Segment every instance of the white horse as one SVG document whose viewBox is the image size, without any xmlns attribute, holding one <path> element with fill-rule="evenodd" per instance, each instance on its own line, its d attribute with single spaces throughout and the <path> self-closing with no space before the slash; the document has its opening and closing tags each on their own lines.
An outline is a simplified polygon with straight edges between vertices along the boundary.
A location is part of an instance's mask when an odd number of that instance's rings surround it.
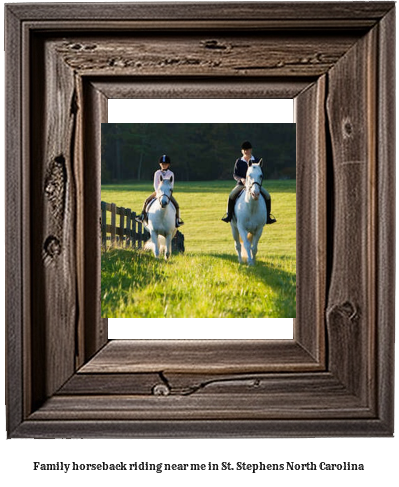
<svg viewBox="0 0 399 487">
<path fill-rule="evenodd" d="M 145 249 L 152 249 L 156 258 L 159 257 L 161 250 L 165 250 L 165 257 L 166 261 L 171 256 L 172 240 L 177 231 L 176 226 L 176 210 L 173 204 L 170 203 L 172 192 L 173 175 L 170 179 L 165 179 L 161 177 L 161 183 L 156 193 L 156 199 L 151 205 L 147 213 L 148 219 L 147 228 L 150 233 L 151 239 L 145 245 Z"/>
<path fill-rule="evenodd" d="M 263 162 L 261 158 L 258 164 L 253 164 L 249 162 L 246 178 L 245 189 L 239 196 L 236 201 L 234 215 L 231 221 L 231 226 L 239 263 L 243 262 L 241 251 L 242 251 L 241 242 L 242 242 L 244 253 L 247 258 L 248 265 L 254 265 L 257 252 L 258 243 L 267 220 L 267 213 L 265 200 L 261 194 L 261 188 L 263 177 L 261 166 Z"/>
</svg>

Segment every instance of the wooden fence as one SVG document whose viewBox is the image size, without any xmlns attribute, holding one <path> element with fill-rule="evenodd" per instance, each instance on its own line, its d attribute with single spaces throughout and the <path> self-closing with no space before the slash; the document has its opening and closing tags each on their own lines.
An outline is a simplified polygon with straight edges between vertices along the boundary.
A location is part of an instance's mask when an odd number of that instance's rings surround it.
<svg viewBox="0 0 399 487">
<path fill-rule="evenodd" d="M 105 247 L 109 246 L 116 247 L 141 249 L 151 236 L 142 223 L 136 222 L 136 213 L 128 208 L 118 207 L 113 203 L 101 202 L 101 226 L 102 246 Z M 172 253 L 184 252 L 184 235 L 178 231 L 172 241 Z M 110 212 L 110 223 L 107 223 L 107 212 Z M 117 226 L 117 218 L 119 221 Z"/>
</svg>

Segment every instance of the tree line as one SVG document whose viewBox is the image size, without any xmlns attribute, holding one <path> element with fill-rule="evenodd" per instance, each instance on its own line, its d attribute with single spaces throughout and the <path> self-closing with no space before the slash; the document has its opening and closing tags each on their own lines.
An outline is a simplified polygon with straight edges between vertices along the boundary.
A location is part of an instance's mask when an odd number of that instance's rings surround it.
<svg viewBox="0 0 399 487">
<path fill-rule="evenodd" d="M 229 124 L 197 123 L 137 123 L 127 124 L 111 123 L 102 125 L 101 158 L 102 183 L 121 182 L 129 180 L 151 181 L 154 173 L 159 167 L 158 162 L 160 155 L 167 154 L 171 158 L 172 164 L 171 168 L 175 174 L 177 180 L 185 181 L 231 179 L 235 160 L 241 156 L 241 143 L 248 139 L 253 147 L 253 155 L 263 158 L 265 179 L 296 179 L 296 135 L 295 124 L 284 124 L 233 123 Z"/>
</svg>

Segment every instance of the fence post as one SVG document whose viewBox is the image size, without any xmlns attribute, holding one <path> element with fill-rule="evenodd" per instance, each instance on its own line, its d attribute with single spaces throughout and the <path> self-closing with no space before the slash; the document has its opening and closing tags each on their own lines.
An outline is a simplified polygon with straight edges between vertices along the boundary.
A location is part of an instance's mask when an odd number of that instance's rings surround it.
<svg viewBox="0 0 399 487">
<path fill-rule="evenodd" d="M 120 230 L 119 228 L 120 234 L 120 245 L 123 249 L 124 241 L 124 234 L 125 222 L 124 224 L 125 218 L 125 208 L 121 207 L 120 210 Z"/>
<path fill-rule="evenodd" d="M 134 218 L 132 220 L 133 227 L 132 228 L 132 233 L 133 243 L 132 245 L 135 249 L 137 246 L 137 223 L 134 216 Z"/>
<path fill-rule="evenodd" d="M 111 203 L 101 202 L 101 228 L 102 242 L 105 248 L 107 244 L 107 233 L 111 233 L 110 242 L 111 246 L 115 246 L 118 241 L 123 248 L 125 239 L 125 247 L 130 247 L 142 250 L 144 242 L 150 238 L 149 232 L 142 223 L 137 223 L 135 219 L 136 213 L 127 208 L 117 207 L 115 203 Z M 184 236 L 178 231 L 172 242 L 173 251 L 184 252 Z M 107 211 L 111 212 L 111 224 L 107 226 Z M 116 227 L 116 215 L 120 214 L 120 227 Z M 126 219 L 126 227 L 125 224 L 125 217 Z"/>
<path fill-rule="evenodd" d="M 137 231 L 138 239 L 137 237 L 138 245 L 138 249 L 141 249 L 142 247 L 142 240 L 143 234 L 142 223 L 138 223 L 137 226 Z"/>
<path fill-rule="evenodd" d="M 111 203 L 111 246 L 115 246 L 116 238 L 116 205 L 113 203 Z"/>
<path fill-rule="evenodd" d="M 106 203 L 102 201 L 101 204 L 101 234 L 102 244 L 105 248 L 106 246 L 107 241 L 106 238 Z"/>
<path fill-rule="evenodd" d="M 132 209 L 128 208 L 125 210 L 126 214 L 126 229 L 125 234 L 126 232 L 126 246 L 127 248 L 130 247 L 131 243 L 131 210 Z"/>
</svg>

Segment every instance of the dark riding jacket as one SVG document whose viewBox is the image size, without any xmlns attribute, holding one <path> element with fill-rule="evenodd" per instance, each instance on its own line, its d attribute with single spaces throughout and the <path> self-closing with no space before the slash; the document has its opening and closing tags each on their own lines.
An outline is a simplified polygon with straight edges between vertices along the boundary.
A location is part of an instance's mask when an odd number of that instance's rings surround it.
<svg viewBox="0 0 399 487">
<path fill-rule="evenodd" d="M 240 179 L 245 179 L 248 168 L 248 164 L 244 159 L 240 158 L 236 160 L 234 168 L 233 177 L 237 182 L 237 186 L 238 185 L 244 186 Z M 260 159 L 253 156 L 251 158 L 252 163 L 256 163 L 255 164 L 259 163 Z"/>
</svg>

